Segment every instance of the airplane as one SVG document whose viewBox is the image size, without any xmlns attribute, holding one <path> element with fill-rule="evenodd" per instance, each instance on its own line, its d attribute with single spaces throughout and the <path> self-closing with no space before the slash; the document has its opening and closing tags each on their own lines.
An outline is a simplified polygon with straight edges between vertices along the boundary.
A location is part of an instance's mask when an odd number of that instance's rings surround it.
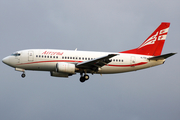
<svg viewBox="0 0 180 120">
<path fill-rule="evenodd" d="M 22 71 L 22 78 L 26 77 L 25 70 L 46 71 L 50 71 L 50 75 L 56 77 L 67 77 L 77 74 L 75 73 L 80 73 L 80 82 L 84 82 L 89 79 L 89 73 L 93 75 L 94 74 L 110 74 L 127 72 L 134 71 L 151 67 L 163 64 L 167 58 L 177 53 L 170 53 L 161 55 L 162 49 L 169 29 L 170 23 L 168 22 L 162 22 L 152 34 L 137 48 L 124 51 L 120 52 L 106 52 L 84 51 L 80 51 L 76 49 L 74 50 L 68 50 L 46 49 L 30 49 L 18 51 L 2 59 L 2 62 L 12 67 L 17 71 Z"/>
</svg>

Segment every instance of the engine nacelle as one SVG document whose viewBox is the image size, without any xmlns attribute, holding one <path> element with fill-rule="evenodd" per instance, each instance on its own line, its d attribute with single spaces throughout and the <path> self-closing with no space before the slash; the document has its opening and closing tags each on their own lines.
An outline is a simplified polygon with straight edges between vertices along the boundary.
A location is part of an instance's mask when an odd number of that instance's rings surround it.
<svg viewBox="0 0 180 120">
<path fill-rule="evenodd" d="M 60 62 L 56 64 L 56 71 L 59 72 L 63 73 L 74 74 L 75 72 L 75 64 L 73 64 L 62 62 Z"/>
<path fill-rule="evenodd" d="M 58 77 L 68 77 L 70 75 L 67 73 L 61 73 L 52 71 L 50 72 L 51 76 Z"/>
</svg>

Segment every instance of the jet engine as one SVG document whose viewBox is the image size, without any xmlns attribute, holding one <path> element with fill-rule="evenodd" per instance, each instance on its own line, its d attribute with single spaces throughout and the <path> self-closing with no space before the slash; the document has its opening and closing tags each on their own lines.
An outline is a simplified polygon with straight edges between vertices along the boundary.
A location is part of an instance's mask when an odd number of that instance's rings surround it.
<svg viewBox="0 0 180 120">
<path fill-rule="evenodd" d="M 62 62 L 60 62 L 56 64 L 56 71 L 62 73 L 74 74 L 75 72 L 75 64 L 73 64 Z"/>
<path fill-rule="evenodd" d="M 50 74 L 51 76 L 58 77 L 66 77 L 71 76 L 67 73 L 62 73 L 51 71 Z"/>
</svg>

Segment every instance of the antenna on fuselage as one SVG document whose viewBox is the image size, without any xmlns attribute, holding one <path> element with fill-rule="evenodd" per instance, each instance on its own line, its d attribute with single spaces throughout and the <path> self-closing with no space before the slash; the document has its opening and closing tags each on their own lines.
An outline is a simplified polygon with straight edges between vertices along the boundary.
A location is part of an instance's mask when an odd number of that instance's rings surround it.
<svg viewBox="0 0 180 120">
<path fill-rule="evenodd" d="M 74 50 L 77 51 L 77 48 Z"/>
</svg>

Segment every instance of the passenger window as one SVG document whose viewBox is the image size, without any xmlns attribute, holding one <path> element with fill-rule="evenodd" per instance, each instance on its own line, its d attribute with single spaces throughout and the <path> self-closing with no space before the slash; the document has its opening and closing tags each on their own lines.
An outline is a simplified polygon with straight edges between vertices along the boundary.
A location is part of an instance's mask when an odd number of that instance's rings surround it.
<svg viewBox="0 0 180 120">
<path fill-rule="evenodd" d="M 52 58 L 52 56 L 49 57 Z"/>
<path fill-rule="evenodd" d="M 90 58 L 87 59 L 90 60 Z"/>
<path fill-rule="evenodd" d="M 49 56 L 46 57 L 49 58 Z"/>
<path fill-rule="evenodd" d="M 41 57 L 39 54 L 39 59 Z"/>
<path fill-rule="evenodd" d="M 81 60 L 81 57 L 79 57 L 79 60 Z"/>
<path fill-rule="evenodd" d="M 55 58 L 55 56 L 52 57 Z"/>
<path fill-rule="evenodd" d="M 87 58 L 84 59 L 87 60 Z"/>
<path fill-rule="evenodd" d="M 84 60 L 84 57 L 82 57 L 82 60 Z"/>
<path fill-rule="evenodd" d="M 38 55 L 35 56 L 38 57 Z"/>
<path fill-rule="evenodd" d="M 45 58 L 47 57 L 45 56 L 44 56 Z"/>
<path fill-rule="evenodd" d="M 58 58 L 58 56 L 55 57 Z"/>
<path fill-rule="evenodd" d="M 72 59 L 72 57 L 69 58 Z"/>
</svg>

